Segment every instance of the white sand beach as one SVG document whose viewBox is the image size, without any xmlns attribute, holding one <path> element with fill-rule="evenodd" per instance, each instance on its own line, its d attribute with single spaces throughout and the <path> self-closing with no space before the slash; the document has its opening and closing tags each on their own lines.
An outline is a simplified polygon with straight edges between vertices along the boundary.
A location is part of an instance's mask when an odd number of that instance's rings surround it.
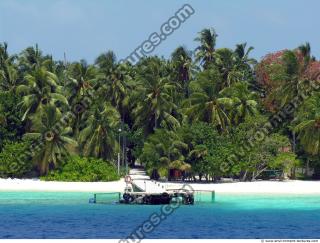
<svg viewBox="0 0 320 243">
<path fill-rule="evenodd" d="M 217 183 L 203 184 L 190 184 L 194 190 L 213 190 L 218 193 L 235 194 L 242 194 L 246 193 L 255 194 L 313 194 L 320 194 L 320 181 L 307 181 L 291 180 L 286 181 L 265 181 L 243 182 Z M 167 188 L 172 188 L 176 185 L 171 183 L 167 185 Z"/>
<path fill-rule="evenodd" d="M 46 192 L 44 191 L 59 192 L 110 192 L 123 191 L 125 184 L 124 180 L 122 178 L 120 181 L 108 182 L 65 182 L 45 181 L 41 181 L 38 179 L 0 179 L 0 192 L 3 191 L 41 191 Z"/>
<path fill-rule="evenodd" d="M 250 193 L 255 194 L 259 193 L 266 194 L 320 194 L 320 181 L 305 181 L 291 180 L 289 181 L 266 181 L 244 182 L 214 183 L 204 184 L 206 183 L 190 183 L 190 184 L 194 190 L 213 190 L 218 193 L 237 194 Z M 7 191 L 40 191 L 63 192 L 121 192 L 124 190 L 125 184 L 124 180 L 112 182 L 54 182 L 42 181 L 35 179 L 0 179 L 0 192 Z M 183 184 L 181 183 L 157 183 L 157 185 L 167 189 L 181 188 Z"/>
</svg>

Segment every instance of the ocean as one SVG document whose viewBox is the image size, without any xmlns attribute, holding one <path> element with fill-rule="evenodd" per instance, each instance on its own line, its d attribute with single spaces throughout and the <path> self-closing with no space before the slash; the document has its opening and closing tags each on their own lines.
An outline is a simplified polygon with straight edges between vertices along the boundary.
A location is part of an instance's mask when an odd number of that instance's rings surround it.
<svg viewBox="0 0 320 243">
<path fill-rule="evenodd" d="M 320 195 L 316 196 L 301 195 L 297 196 L 261 195 L 234 195 L 216 194 L 215 203 L 202 203 L 191 206 L 183 205 L 173 210 L 168 214 L 164 215 L 162 206 L 142 205 L 122 205 L 114 203 L 104 204 L 88 204 L 89 198 L 93 197 L 92 193 L 17 192 L 16 192 L 0 192 L 0 239 L 84 239 L 88 238 L 99 239 L 119 238 L 123 239 L 129 236 L 142 236 L 149 239 L 158 238 L 220 238 L 224 239 L 243 238 L 320 238 Z M 142 228 L 147 222 L 149 223 L 149 230 Z M 152 219 L 152 215 L 159 215 L 158 220 Z"/>
</svg>

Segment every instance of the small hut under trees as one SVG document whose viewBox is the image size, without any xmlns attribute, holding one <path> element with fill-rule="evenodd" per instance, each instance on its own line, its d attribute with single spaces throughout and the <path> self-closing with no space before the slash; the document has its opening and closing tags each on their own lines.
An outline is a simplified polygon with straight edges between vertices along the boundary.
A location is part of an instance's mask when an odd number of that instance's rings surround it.
<svg viewBox="0 0 320 243">
<path fill-rule="evenodd" d="M 187 174 L 191 169 L 191 165 L 182 161 L 178 160 L 176 160 L 169 164 L 168 179 L 170 181 L 183 180 L 186 178 Z"/>
</svg>

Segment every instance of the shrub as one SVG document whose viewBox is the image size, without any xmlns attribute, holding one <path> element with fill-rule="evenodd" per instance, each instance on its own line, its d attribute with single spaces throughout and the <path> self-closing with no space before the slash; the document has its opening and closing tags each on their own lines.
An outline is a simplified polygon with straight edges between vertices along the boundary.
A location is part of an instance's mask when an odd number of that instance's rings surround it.
<svg viewBox="0 0 320 243">
<path fill-rule="evenodd" d="M 75 156 L 70 156 L 67 160 L 61 167 L 56 170 L 52 171 L 46 176 L 41 177 L 42 180 L 51 181 L 78 181 L 86 182 L 109 181 L 119 180 L 116 169 L 112 164 L 101 159 L 83 157 Z"/>
<path fill-rule="evenodd" d="M 26 156 L 25 160 L 20 161 L 19 156 L 25 152 L 30 146 L 30 142 L 26 141 L 22 141 L 24 142 L 15 142 L 5 143 L 5 144 L 1 153 L 0 154 L 0 177 L 8 178 L 9 177 L 18 177 L 18 178 L 22 177 L 32 170 L 33 166 L 32 162 L 31 157 Z"/>
</svg>

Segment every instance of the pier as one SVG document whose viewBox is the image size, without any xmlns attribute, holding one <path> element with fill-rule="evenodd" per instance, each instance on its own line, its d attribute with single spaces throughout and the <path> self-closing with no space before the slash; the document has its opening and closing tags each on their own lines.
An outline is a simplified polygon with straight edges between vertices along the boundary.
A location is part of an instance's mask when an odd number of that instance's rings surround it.
<svg viewBox="0 0 320 243">
<path fill-rule="evenodd" d="M 145 173 L 145 171 L 137 169 L 130 170 L 130 175 L 125 178 L 126 182 L 126 186 L 124 192 L 110 193 L 98 193 L 94 194 L 94 198 L 90 199 L 92 203 L 106 203 L 110 199 L 111 195 L 121 204 L 134 204 L 155 205 L 175 203 L 179 203 L 185 205 L 192 205 L 195 203 L 203 201 L 212 202 L 215 200 L 215 191 L 197 191 L 193 190 L 190 186 L 186 185 L 180 188 L 167 188 L 166 184 L 156 181 L 150 179 Z"/>
</svg>

